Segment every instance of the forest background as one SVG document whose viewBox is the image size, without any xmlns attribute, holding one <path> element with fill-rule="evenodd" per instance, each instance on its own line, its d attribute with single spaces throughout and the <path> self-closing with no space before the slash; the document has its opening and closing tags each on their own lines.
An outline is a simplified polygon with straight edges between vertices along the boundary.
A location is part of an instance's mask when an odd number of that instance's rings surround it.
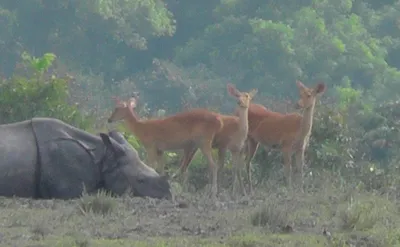
<svg viewBox="0 0 400 247">
<path fill-rule="evenodd" d="M 400 1 L 344 0 L 331 1 L 323 0 L 280 1 L 210 0 L 90 0 L 86 1 L 66 0 L 35 0 L 25 1 L 1 0 L 0 5 L 0 70 L 2 74 L 0 89 L 0 119 L 2 124 L 23 120 L 36 116 L 55 117 L 92 132 L 104 129 L 106 121 L 114 106 L 111 96 L 127 99 L 134 92 L 140 92 L 139 113 L 143 118 L 169 115 L 192 107 L 202 107 L 228 114 L 233 112 L 236 103 L 226 94 L 226 82 L 233 82 L 241 91 L 257 87 L 259 91 L 254 101 L 276 111 L 285 112 L 294 111 L 290 102 L 299 98 L 295 81 L 300 80 L 310 87 L 321 81 L 326 83 L 327 91 L 318 103 L 310 146 L 306 153 L 307 164 L 314 174 L 326 170 L 340 174 L 342 178 L 351 177 L 368 189 L 387 188 L 398 183 L 400 154 L 399 118 L 400 70 Z M 271 170 L 281 168 L 280 152 L 260 150 L 254 162 L 258 182 L 266 179 Z M 190 169 L 199 169 L 199 177 L 207 167 L 199 154 Z M 133 145 L 143 154 L 140 144 L 132 135 L 125 133 Z M 170 163 L 176 163 L 178 156 L 170 153 Z"/>
</svg>

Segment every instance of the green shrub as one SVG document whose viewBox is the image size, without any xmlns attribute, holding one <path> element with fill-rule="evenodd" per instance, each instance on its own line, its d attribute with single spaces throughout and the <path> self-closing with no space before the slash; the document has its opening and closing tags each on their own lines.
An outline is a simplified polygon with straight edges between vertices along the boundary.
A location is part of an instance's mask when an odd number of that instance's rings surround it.
<svg viewBox="0 0 400 247">
<path fill-rule="evenodd" d="M 81 114 L 78 109 L 78 106 L 68 102 L 69 98 L 68 86 L 69 78 L 63 78 L 54 73 L 49 72 L 50 69 L 56 57 L 54 54 L 46 53 L 40 58 L 33 57 L 23 52 L 22 61 L 17 72 L 11 78 L 0 81 L 0 118 L 1 124 L 9 123 L 26 120 L 35 117 L 51 117 L 59 119 L 82 129 L 88 128 L 92 125 L 90 118 Z"/>
</svg>

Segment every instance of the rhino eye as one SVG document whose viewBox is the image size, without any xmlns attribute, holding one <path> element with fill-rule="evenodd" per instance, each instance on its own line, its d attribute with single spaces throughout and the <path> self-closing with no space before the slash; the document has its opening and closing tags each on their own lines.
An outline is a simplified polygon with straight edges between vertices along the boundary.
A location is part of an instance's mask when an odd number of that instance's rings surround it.
<svg viewBox="0 0 400 247">
<path fill-rule="evenodd" d="M 145 183 L 145 179 L 143 178 L 139 178 L 138 181 L 138 183 L 142 183 L 141 184 Z"/>
</svg>

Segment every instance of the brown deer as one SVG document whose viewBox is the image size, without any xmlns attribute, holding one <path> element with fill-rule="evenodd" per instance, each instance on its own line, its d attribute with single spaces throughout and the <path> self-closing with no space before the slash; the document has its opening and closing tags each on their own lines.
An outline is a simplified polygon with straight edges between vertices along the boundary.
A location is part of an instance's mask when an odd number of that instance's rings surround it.
<svg viewBox="0 0 400 247">
<path fill-rule="evenodd" d="M 251 171 L 251 161 L 259 147 L 259 143 L 252 138 L 251 135 L 261 122 L 266 118 L 270 117 L 275 118 L 284 115 L 281 113 L 272 111 L 260 104 L 251 103 L 248 110 L 248 125 L 249 123 L 248 137 L 242 150 L 242 152 L 245 156 L 245 164 L 246 168 L 247 180 L 248 181 L 250 194 L 253 194 L 252 178 Z M 235 111 L 235 115 L 239 116 L 237 111 Z"/>
<path fill-rule="evenodd" d="M 164 151 L 168 150 L 191 149 L 195 147 L 200 149 L 205 157 L 207 158 L 210 170 L 210 178 L 212 184 L 211 189 L 211 195 L 215 200 L 217 192 L 217 179 L 218 167 L 215 163 L 212 156 L 212 141 L 216 133 L 222 129 L 223 123 L 218 113 L 212 112 L 205 109 L 193 109 L 189 111 L 180 113 L 160 119 L 140 120 L 135 111 L 137 100 L 133 98 L 126 102 L 121 101 L 116 97 L 116 106 L 108 121 L 109 123 L 124 119 L 127 126 L 130 130 L 139 140 L 144 147 L 147 153 L 147 162 L 163 175 L 165 163 L 163 156 Z"/>
<path fill-rule="evenodd" d="M 291 188 L 292 182 L 292 167 L 291 163 L 292 155 L 295 154 L 295 160 L 296 168 L 300 174 L 301 184 L 303 180 L 304 153 L 310 137 L 312 128 L 314 111 L 317 98 L 325 92 L 326 88 L 325 84 L 319 83 L 313 88 L 307 88 L 301 81 L 295 81 L 301 97 L 297 103 L 297 107 L 303 110 L 302 114 L 294 113 L 285 114 L 269 111 L 265 111 L 260 107 L 250 108 L 249 113 L 249 125 L 259 125 L 254 129 L 249 130 L 249 136 L 247 142 L 247 147 L 246 168 L 248 176 L 248 180 L 251 182 L 250 163 L 257 149 L 259 142 L 266 147 L 270 147 L 274 145 L 279 145 L 283 153 L 284 165 L 284 171 L 287 183 Z M 264 119 L 260 120 L 264 115 Z"/>
<path fill-rule="evenodd" d="M 228 84 L 227 89 L 230 95 L 238 99 L 238 105 L 236 109 L 238 116 L 228 115 L 220 115 L 223 123 L 223 126 L 220 132 L 215 135 L 212 146 L 218 149 L 218 162 L 220 167 L 222 167 L 225 159 L 226 151 L 229 150 L 232 155 L 234 177 L 233 188 L 232 192 L 235 196 L 237 182 L 239 182 L 240 188 L 245 196 L 247 194 L 243 185 L 241 172 L 244 161 L 242 161 L 241 151 L 247 138 L 249 126 L 248 123 L 248 108 L 251 101 L 257 92 L 258 90 L 254 89 L 248 93 L 238 91 L 232 84 Z M 183 157 L 181 161 L 180 167 L 173 177 L 177 176 L 180 173 L 184 173 L 186 177 L 187 169 L 193 158 L 197 150 L 197 146 L 190 149 L 185 149 Z"/>
</svg>

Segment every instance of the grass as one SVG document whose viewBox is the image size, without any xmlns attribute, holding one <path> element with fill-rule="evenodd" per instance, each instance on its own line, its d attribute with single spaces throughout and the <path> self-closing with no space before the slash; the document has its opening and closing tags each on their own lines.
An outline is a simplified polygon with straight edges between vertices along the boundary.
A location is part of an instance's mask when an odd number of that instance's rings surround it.
<svg viewBox="0 0 400 247">
<path fill-rule="evenodd" d="M 96 214 L 100 214 L 104 216 L 110 213 L 114 210 L 116 205 L 116 201 L 107 193 L 102 191 L 99 191 L 96 196 L 92 196 L 85 194 L 80 198 L 79 203 L 79 208 L 81 213 L 85 215 L 86 214 L 91 213 Z"/>
<path fill-rule="evenodd" d="M 351 187 L 336 187 L 331 184 L 299 194 L 284 190 L 275 185 L 257 189 L 252 200 L 230 201 L 222 190 L 220 204 L 216 205 L 209 201 L 207 195 L 197 194 L 188 195 L 184 194 L 177 195 L 177 202 L 173 202 L 144 198 L 131 198 L 127 196 L 118 198 L 114 198 L 104 193 L 93 195 L 84 195 L 81 199 L 67 201 L 57 200 L 35 200 L 12 198 L 0 198 L 0 246 L 60 247 L 64 246 L 89 247 L 100 246 L 121 247 L 126 246 L 145 247 L 149 246 L 160 247 L 172 246 L 181 247 L 203 246 L 214 247 L 226 246 L 233 247 L 283 246 L 287 247 L 296 246 L 330 246 L 334 247 L 355 246 L 379 247 L 384 246 L 400 246 L 400 203 L 394 199 L 390 199 L 384 194 L 358 190 Z M 184 208 L 178 206 L 179 201 L 185 201 L 188 206 Z M 323 235 L 324 228 L 328 233 Z"/>
<path fill-rule="evenodd" d="M 299 244 L 311 244 L 310 247 L 317 246 L 327 246 L 328 242 L 322 237 L 317 237 L 310 235 L 297 235 L 290 238 L 288 236 L 276 235 L 269 236 L 248 234 L 250 235 L 245 235 L 228 238 L 227 240 L 223 241 L 216 239 L 204 239 L 188 237 L 184 238 L 153 238 L 146 241 L 143 240 L 137 241 L 127 239 L 113 240 L 102 239 L 100 240 L 78 240 L 74 238 L 68 237 L 61 239 L 51 239 L 36 244 L 39 246 L 51 246 L 58 247 L 75 246 L 82 247 L 91 246 L 106 247 L 110 246 L 121 247 L 129 247 L 133 246 L 138 247 L 198 247 L 239 247 L 274 246 L 278 246 L 281 244 L 286 244 L 283 246 L 299 246 Z"/>
</svg>

